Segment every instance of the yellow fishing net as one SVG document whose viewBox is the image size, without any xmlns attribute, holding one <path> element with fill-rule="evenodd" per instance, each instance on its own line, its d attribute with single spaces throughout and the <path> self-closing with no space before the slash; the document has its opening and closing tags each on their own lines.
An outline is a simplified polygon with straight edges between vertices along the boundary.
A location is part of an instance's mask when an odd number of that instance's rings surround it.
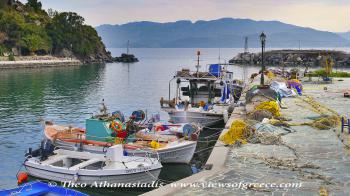
<svg viewBox="0 0 350 196">
<path fill-rule="evenodd" d="M 305 125 L 313 127 L 318 129 L 323 130 L 334 128 L 336 128 L 338 124 L 338 117 L 334 115 L 330 116 L 324 117 L 320 117 L 310 122 L 292 123 L 294 122 L 286 122 L 282 120 L 270 119 L 269 123 L 275 126 L 283 126 L 287 127 L 292 126 L 301 126 Z"/>
<path fill-rule="evenodd" d="M 248 132 L 249 131 L 246 123 L 242 120 L 236 120 L 234 121 L 233 121 L 229 130 L 223 135 L 221 135 L 219 139 L 225 143 L 226 144 L 231 145 L 235 143 L 237 141 L 242 142 L 240 143 L 245 144 L 247 143 L 246 138 L 246 132 Z"/>
<path fill-rule="evenodd" d="M 270 71 L 267 72 L 267 77 L 270 79 L 272 79 L 276 77 L 274 73 Z"/>
<path fill-rule="evenodd" d="M 281 116 L 280 111 L 280 110 L 279 106 L 276 101 L 265 101 L 267 102 L 263 102 L 254 108 L 256 109 L 254 110 L 266 110 L 270 112 L 271 112 L 274 117 L 278 117 Z"/>
</svg>

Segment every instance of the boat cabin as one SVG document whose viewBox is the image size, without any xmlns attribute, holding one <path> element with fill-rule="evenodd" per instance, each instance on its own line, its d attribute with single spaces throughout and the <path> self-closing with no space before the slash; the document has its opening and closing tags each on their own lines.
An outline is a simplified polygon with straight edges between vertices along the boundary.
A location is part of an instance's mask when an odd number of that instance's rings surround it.
<svg viewBox="0 0 350 196">
<path fill-rule="evenodd" d="M 177 72 L 174 78 L 177 78 L 177 85 L 175 103 L 179 103 L 183 101 L 181 98 L 183 95 L 189 97 L 190 104 L 195 105 L 214 104 L 216 98 L 220 98 L 222 95 L 224 89 L 226 85 L 230 83 L 233 79 L 233 73 L 228 71 L 224 69 L 218 64 L 213 64 L 209 66 L 208 72 L 192 72 L 188 69 L 183 69 Z M 170 88 L 169 90 L 169 96 L 170 94 Z"/>
</svg>

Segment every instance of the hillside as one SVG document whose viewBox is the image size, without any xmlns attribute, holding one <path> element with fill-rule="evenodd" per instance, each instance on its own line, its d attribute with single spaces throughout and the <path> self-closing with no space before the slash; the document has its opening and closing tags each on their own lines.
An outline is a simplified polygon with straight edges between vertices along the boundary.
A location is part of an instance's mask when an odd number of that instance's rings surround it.
<svg viewBox="0 0 350 196">
<path fill-rule="evenodd" d="M 350 40 L 350 31 L 346 32 L 340 33 L 337 34 L 344 38 L 348 40 Z"/>
<path fill-rule="evenodd" d="M 0 55 L 18 56 L 39 55 L 49 55 L 67 57 L 75 57 L 85 62 L 102 62 L 111 60 L 111 55 L 107 52 L 101 39 L 93 27 L 84 24 L 84 18 L 73 12 L 64 12 L 60 13 L 52 10 L 47 11 L 43 10 L 41 2 L 36 0 L 28 0 L 27 4 L 23 4 L 19 1 L 15 0 L 0 0 Z"/>
<path fill-rule="evenodd" d="M 350 46 L 350 42 L 335 33 L 323 31 L 287 24 L 277 21 L 256 21 L 248 19 L 241 19 L 223 18 L 218 20 L 190 22 L 192 21 L 181 21 L 165 23 L 147 22 L 134 22 L 121 25 L 103 25 L 96 27 L 96 29 L 108 47 L 125 47 L 126 40 L 130 40 L 133 47 L 243 47 L 244 41 L 244 37 L 248 35 L 249 41 L 249 47 L 260 47 L 259 35 L 263 30 L 267 35 L 267 47 L 299 47 L 299 40 L 302 47 L 316 47 L 339 46 Z"/>
</svg>

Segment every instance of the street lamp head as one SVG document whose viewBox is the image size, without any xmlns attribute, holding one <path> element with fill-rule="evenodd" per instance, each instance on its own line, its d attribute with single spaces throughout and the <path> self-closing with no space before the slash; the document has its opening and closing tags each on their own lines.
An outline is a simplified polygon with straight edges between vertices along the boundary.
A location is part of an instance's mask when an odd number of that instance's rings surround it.
<svg viewBox="0 0 350 196">
<path fill-rule="evenodd" d="M 260 36 L 260 39 L 261 43 L 265 43 L 266 39 L 266 36 L 263 31 Z"/>
</svg>

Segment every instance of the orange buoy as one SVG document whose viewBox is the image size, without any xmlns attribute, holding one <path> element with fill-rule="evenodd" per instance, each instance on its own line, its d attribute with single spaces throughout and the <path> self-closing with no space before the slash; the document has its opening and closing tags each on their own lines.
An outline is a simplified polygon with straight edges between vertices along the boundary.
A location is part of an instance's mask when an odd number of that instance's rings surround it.
<svg viewBox="0 0 350 196">
<path fill-rule="evenodd" d="M 28 181 L 28 174 L 25 172 L 20 172 L 17 177 L 18 186 L 19 185 L 23 183 Z"/>
</svg>

